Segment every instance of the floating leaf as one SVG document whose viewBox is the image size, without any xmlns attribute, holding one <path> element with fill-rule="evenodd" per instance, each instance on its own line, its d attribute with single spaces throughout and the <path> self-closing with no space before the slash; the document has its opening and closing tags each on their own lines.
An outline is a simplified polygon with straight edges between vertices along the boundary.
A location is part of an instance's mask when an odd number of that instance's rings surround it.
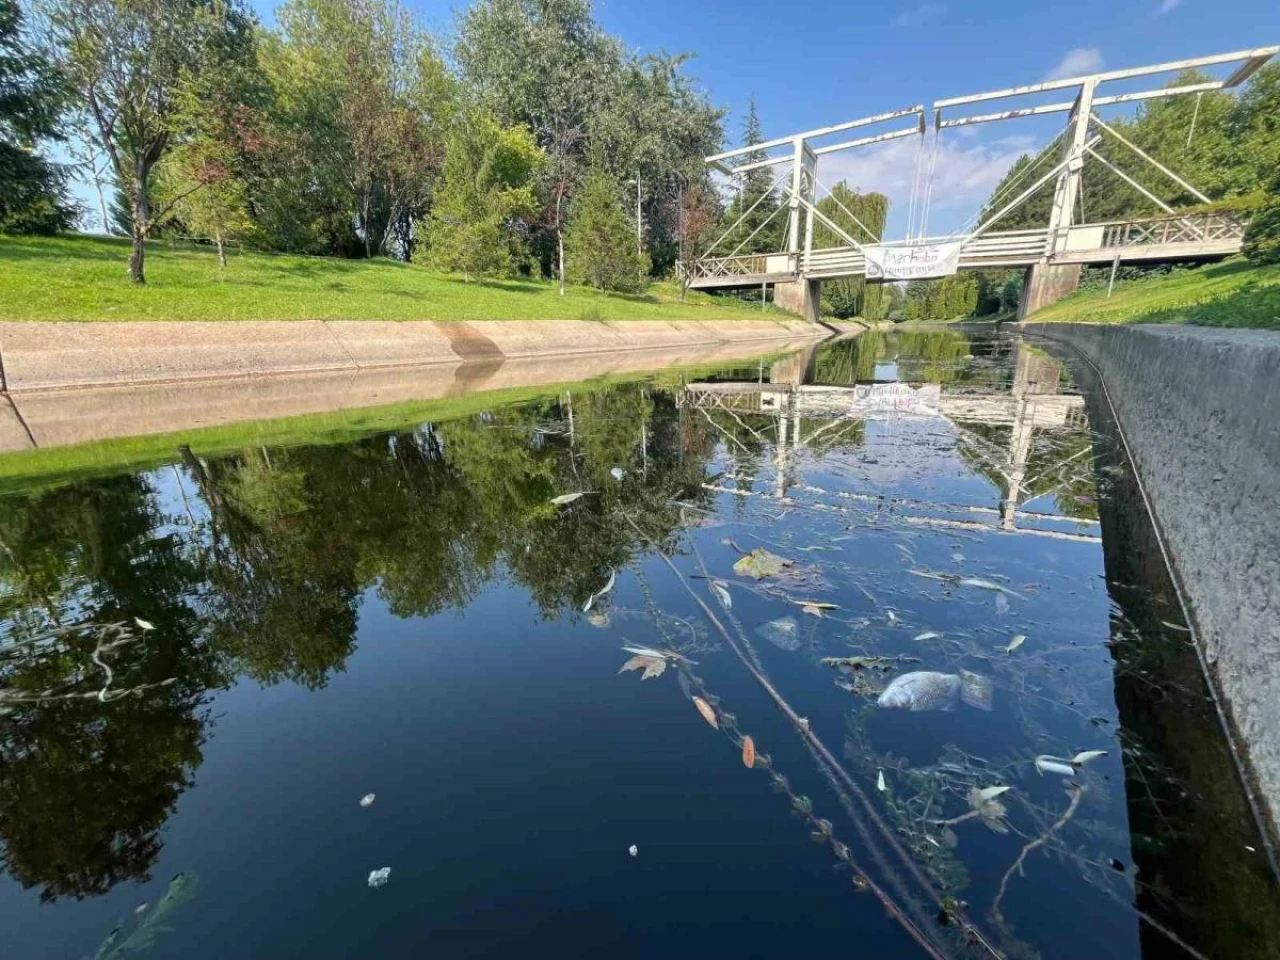
<svg viewBox="0 0 1280 960">
<path fill-rule="evenodd" d="M 696 696 L 692 698 L 695 706 L 701 715 L 713 729 L 718 729 L 718 721 L 714 709 L 703 699 Z"/>
<path fill-rule="evenodd" d="M 823 602 L 812 600 L 792 600 L 791 602 L 799 606 L 807 608 L 811 607 L 820 610 L 835 610 L 839 609 L 838 605 L 831 603 Z"/>
<path fill-rule="evenodd" d="M 1071 760 L 1072 765 L 1081 765 L 1091 760 L 1107 755 L 1107 751 L 1103 750 L 1091 750 L 1079 752 Z"/>
<path fill-rule="evenodd" d="M 991 800 L 1012 789 L 1007 785 L 1001 785 L 984 788 L 979 791 L 980 796 L 985 800 Z"/>
<path fill-rule="evenodd" d="M 999 822 L 1007 812 L 1007 808 L 994 797 L 1005 791 L 1009 787 L 995 788 L 999 792 L 994 795 L 988 795 L 993 788 L 982 789 L 971 787 L 967 797 L 970 808 L 976 813 L 990 826 Z M 996 832 L 1005 832 L 1002 828 Z"/>
<path fill-rule="evenodd" d="M 1076 773 L 1076 769 L 1070 761 L 1046 755 L 1036 756 L 1034 763 L 1037 772 L 1043 775 L 1046 771 L 1064 776 L 1072 776 Z"/>
<path fill-rule="evenodd" d="M 383 886 L 388 882 L 391 869 L 390 867 L 384 867 L 371 871 L 368 877 L 368 886 L 372 888 L 377 888 Z"/>
<path fill-rule="evenodd" d="M 598 591 L 591 595 L 584 605 L 583 612 L 589 611 L 596 601 L 609 593 L 614 587 L 616 580 L 616 570 L 611 568 L 609 577 L 605 585 Z"/>
<path fill-rule="evenodd" d="M 1026 641 L 1026 636 L 1021 634 L 1013 637 L 1009 643 L 1004 649 L 1005 654 L 1010 654 L 1019 647 Z"/>
<path fill-rule="evenodd" d="M 880 792 L 884 792 L 887 790 L 887 786 L 883 770 L 878 770 L 877 783 L 877 788 Z"/>
<path fill-rule="evenodd" d="M 156 629 L 153 623 L 140 618 L 136 617 L 134 619 L 137 626 L 145 632 Z"/>
<path fill-rule="evenodd" d="M 712 580 L 710 586 L 711 590 L 723 607 L 727 610 L 732 608 L 732 598 L 728 589 L 728 585 L 723 580 Z"/>
<path fill-rule="evenodd" d="M 372 793 L 368 793 L 361 798 L 359 802 L 361 807 L 366 808 L 370 806 L 375 802 L 376 794 Z"/>
<path fill-rule="evenodd" d="M 967 578 L 969 577 L 958 580 L 960 585 L 1000 592 L 1005 595 L 1012 596 L 1017 596 L 1017 594 L 1002 585 L 991 580 L 979 578 Z"/>
<path fill-rule="evenodd" d="M 933 631 L 927 631 L 917 635 L 912 639 L 916 642 L 941 638 L 941 634 Z"/>
<path fill-rule="evenodd" d="M 756 548 L 738 560 L 734 566 L 734 571 L 741 576 L 748 576 L 758 579 L 762 579 L 780 574 L 784 568 L 794 565 L 794 561 L 782 558 L 763 548 Z"/>
<path fill-rule="evenodd" d="M 1004 593 L 997 593 L 995 600 L 995 606 L 997 614 L 1002 616 L 1008 613 L 1009 607 L 1008 601 Z"/>
<path fill-rule="evenodd" d="M 590 491 L 583 491 L 564 494 L 551 498 L 549 502 L 554 505 L 565 505 L 574 502 Z"/>
<path fill-rule="evenodd" d="M 753 739 L 748 735 L 743 737 L 742 746 L 742 762 L 748 768 L 753 768 L 756 761 L 756 754 Z"/>
<path fill-rule="evenodd" d="M 642 680 L 660 676 L 666 670 L 667 660 L 664 656 L 655 656 L 635 655 L 620 668 L 619 673 L 643 668 Z"/>
<path fill-rule="evenodd" d="M 822 617 L 822 608 L 816 605 L 806 604 L 801 607 L 803 613 L 820 618 Z"/>
</svg>

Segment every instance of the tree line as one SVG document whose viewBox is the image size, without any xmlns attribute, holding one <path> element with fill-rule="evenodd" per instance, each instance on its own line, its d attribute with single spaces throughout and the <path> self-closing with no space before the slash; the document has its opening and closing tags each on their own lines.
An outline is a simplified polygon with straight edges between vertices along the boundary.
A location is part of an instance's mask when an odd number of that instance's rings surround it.
<svg viewBox="0 0 1280 960">
<path fill-rule="evenodd" d="M 471 277 L 495 275 L 540 276 L 632 291 L 691 251 L 725 214 L 701 159 L 722 145 L 724 116 L 687 72 L 688 56 L 634 53 L 598 25 L 591 0 L 480 0 L 458 14 L 447 41 L 423 29 L 400 0 L 289 0 L 276 9 L 274 28 L 261 25 L 241 0 L 33 0 L 29 25 L 14 0 L 0 0 L 0 187 L 0 232 L 54 232 L 71 228 L 78 214 L 67 192 L 68 166 L 48 162 L 36 148 L 58 140 L 97 192 L 98 218 L 133 240 L 129 274 L 145 283 L 145 239 L 166 235 L 213 243 L 225 262 L 226 245 L 299 254 L 420 260 Z M 26 184 L 26 194 L 10 194 L 12 183 Z"/>
</svg>

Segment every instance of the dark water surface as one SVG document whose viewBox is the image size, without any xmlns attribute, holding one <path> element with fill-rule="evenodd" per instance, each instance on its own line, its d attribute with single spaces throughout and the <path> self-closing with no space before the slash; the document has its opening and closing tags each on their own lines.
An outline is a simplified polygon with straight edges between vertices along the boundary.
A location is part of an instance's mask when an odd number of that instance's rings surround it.
<svg viewBox="0 0 1280 960">
<path fill-rule="evenodd" d="M 617 384 L 587 383 L 545 399 L 339 445 L 246 449 L 233 456 L 202 456 L 197 438 L 155 469 L 10 493 L 0 499 L 0 868 L 0 955 L 20 958 L 795 957 L 812 955 L 1089 958 L 1280 957 L 1280 899 L 1130 469 L 1098 399 L 1053 358 L 1016 340 L 948 331 L 866 336 L 767 364 Z M 887 709 L 876 702 L 887 683 L 916 670 L 942 673 L 932 710 Z"/>
</svg>

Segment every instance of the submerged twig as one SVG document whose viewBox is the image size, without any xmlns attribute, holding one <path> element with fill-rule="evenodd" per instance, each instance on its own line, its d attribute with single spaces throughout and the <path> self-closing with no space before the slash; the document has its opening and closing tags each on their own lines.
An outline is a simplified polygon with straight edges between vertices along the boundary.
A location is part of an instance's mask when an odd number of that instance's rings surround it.
<svg viewBox="0 0 1280 960">
<path fill-rule="evenodd" d="M 1040 835 L 1024 845 L 1017 858 L 1010 866 L 1002 878 L 998 891 L 991 908 L 991 916 L 1003 926 L 1002 915 L 1000 911 L 1000 905 L 1014 872 L 1021 873 L 1023 865 L 1028 854 L 1046 843 L 1063 827 L 1071 820 L 1080 804 L 1085 788 L 1072 782 L 1068 788 L 1071 794 L 1070 803 L 1062 815 Z"/>
<path fill-rule="evenodd" d="M 814 732 L 807 718 L 800 716 L 765 675 L 759 671 L 705 601 L 692 589 L 669 556 L 653 538 L 646 534 L 630 515 L 623 511 L 623 518 L 666 564 L 754 678 L 805 739 L 860 801 L 869 816 L 910 873 L 941 909 L 946 909 L 942 899 L 914 860 L 903 848 L 863 791 Z M 959 915 L 960 926 L 994 957 L 1001 957 L 1000 953 L 970 921 Z"/>
</svg>

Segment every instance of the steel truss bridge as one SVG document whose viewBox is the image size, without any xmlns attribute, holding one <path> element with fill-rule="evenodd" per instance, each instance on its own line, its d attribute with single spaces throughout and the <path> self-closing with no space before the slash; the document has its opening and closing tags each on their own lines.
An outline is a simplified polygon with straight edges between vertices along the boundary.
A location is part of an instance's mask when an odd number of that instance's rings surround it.
<svg viewBox="0 0 1280 960">
<path fill-rule="evenodd" d="M 970 229 L 946 236 L 919 236 L 885 243 L 848 211 L 856 237 L 817 208 L 819 157 L 911 136 L 921 137 L 921 156 L 926 155 L 928 127 L 925 106 L 918 105 L 750 145 L 705 158 L 712 169 L 735 178 L 751 170 L 781 168 L 770 194 L 784 199 L 771 216 L 786 216 L 783 249 L 775 253 L 742 253 L 768 221 L 728 252 L 711 256 L 754 210 L 754 204 L 699 258 L 680 261 L 677 272 L 694 289 L 708 289 L 773 285 L 778 303 L 816 320 L 821 280 L 864 275 L 870 279 L 904 279 L 883 269 L 886 256 L 898 262 L 928 261 L 944 248 L 959 252 L 949 270 L 1012 266 L 1029 268 L 1020 313 L 1029 313 L 1075 288 L 1081 265 L 1218 259 L 1239 252 L 1248 218 L 1238 213 L 1177 211 L 1134 177 L 1120 169 L 1095 148 L 1106 138 L 1140 158 L 1144 169 L 1205 204 L 1209 197 L 1123 136 L 1096 113 L 1102 107 L 1236 88 L 1280 51 L 1278 45 L 943 99 L 933 102 L 933 151 L 923 180 L 918 169 L 908 219 L 926 223 L 939 135 L 943 129 L 1050 114 L 1067 113 L 1058 163 L 1029 179 L 1026 184 L 1014 182 L 993 201 L 994 213 Z M 1105 223 L 1076 223 L 1085 163 L 1104 166 L 1164 212 L 1161 216 Z M 1134 92 L 1099 94 L 1107 83 L 1224 64 L 1236 66 L 1224 79 Z M 1055 185 L 1048 225 L 1043 229 L 997 230 L 1000 221 L 1052 181 Z M 952 116 L 957 108 L 994 100 L 1014 100 L 1058 90 L 1075 92 L 1073 99 L 988 113 Z M 825 142 L 835 134 L 909 118 L 909 126 L 835 143 Z M 814 247 L 815 226 L 843 241 L 837 246 Z M 916 276 L 941 276 L 924 267 Z"/>
</svg>

